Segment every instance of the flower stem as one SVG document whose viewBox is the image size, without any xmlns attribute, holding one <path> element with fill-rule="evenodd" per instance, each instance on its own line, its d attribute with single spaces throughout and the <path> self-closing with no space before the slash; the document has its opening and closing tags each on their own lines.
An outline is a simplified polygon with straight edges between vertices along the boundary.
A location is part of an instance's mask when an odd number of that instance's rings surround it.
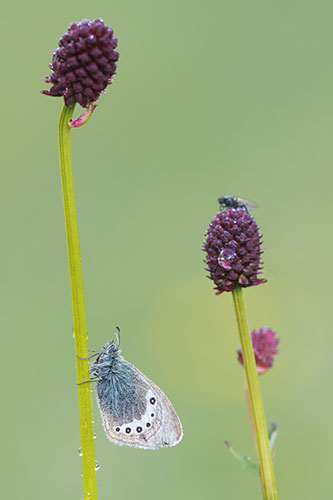
<svg viewBox="0 0 333 500">
<path fill-rule="evenodd" d="M 75 106 L 69 107 L 63 106 L 59 119 L 58 130 L 59 154 L 65 222 L 68 252 L 73 316 L 73 333 L 75 349 L 76 375 L 77 384 L 90 379 L 88 360 L 82 360 L 77 357 L 88 358 L 88 339 L 86 325 L 81 260 L 73 180 L 71 156 L 70 128 L 68 123 L 72 116 Z M 80 438 L 82 462 L 83 500 L 97 500 L 97 491 L 95 465 L 95 456 L 93 434 L 93 425 L 91 391 L 90 384 L 77 385 L 78 395 Z"/>
<path fill-rule="evenodd" d="M 235 309 L 242 351 L 243 361 L 248 385 L 250 402 L 255 430 L 256 439 L 263 498 L 265 500 L 277 500 L 278 498 L 270 449 L 264 411 L 257 373 L 255 360 L 252 343 L 247 323 L 246 315 L 242 292 L 242 288 L 238 286 L 232 293 Z"/>
<path fill-rule="evenodd" d="M 258 455 L 257 447 L 256 434 L 255 427 L 252 414 L 251 403 L 248 386 L 246 378 L 245 379 L 244 388 L 247 411 L 250 425 L 250 427 L 252 436 L 257 454 Z"/>
</svg>

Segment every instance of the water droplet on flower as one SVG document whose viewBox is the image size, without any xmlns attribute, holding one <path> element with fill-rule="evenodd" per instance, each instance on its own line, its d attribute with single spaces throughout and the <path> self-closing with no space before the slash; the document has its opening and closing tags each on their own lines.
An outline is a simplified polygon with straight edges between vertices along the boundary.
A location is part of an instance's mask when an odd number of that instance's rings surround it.
<svg viewBox="0 0 333 500">
<path fill-rule="evenodd" d="M 236 258 L 237 254 L 234 248 L 224 248 L 220 253 L 218 259 L 218 263 L 223 269 L 228 270 L 232 269 L 232 264 Z"/>
<path fill-rule="evenodd" d="M 81 448 L 81 446 L 78 451 L 79 456 L 82 456 L 83 454 Z"/>
<path fill-rule="evenodd" d="M 244 275 L 240 275 L 238 280 L 239 284 L 244 286 L 248 285 L 249 281 L 247 277 Z"/>
<path fill-rule="evenodd" d="M 95 462 L 95 471 L 98 471 L 100 469 L 100 465 L 98 461 L 96 459 Z"/>
</svg>

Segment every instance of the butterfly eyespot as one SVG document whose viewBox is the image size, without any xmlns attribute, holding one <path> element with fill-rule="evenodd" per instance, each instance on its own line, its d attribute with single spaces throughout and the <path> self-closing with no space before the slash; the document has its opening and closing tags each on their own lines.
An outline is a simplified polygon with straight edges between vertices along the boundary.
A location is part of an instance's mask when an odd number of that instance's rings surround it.
<svg viewBox="0 0 333 500">
<path fill-rule="evenodd" d="M 116 429 L 116 432 L 118 432 L 120 431 L 120 427 L 116 427 L 115 431 Z"/>
<path fill-rule="evenodd" d="M 136 429 L 138 433 L 142 432 L 142 427 L 138 426 Z"/>
<path fill-rule="evenodd" d="M 151 413 L 151 417 L 154 417 L 156 415 L 153 413 Z"/>
<path fill-rule="evenodd" d="M 150 397 L 150 402 L 153 406 L 155 404 L 156 400 L 153 396 L 151 399 Z"/>
<path fill-rule="evenodd" d="M 147 424 L 146 422 L 146 426 L 147 428 L 151 426 L 152 425 L 148 422 Z"/>
<path fill-rule="evenodd" d="M 131 428 L 127 427 L 125 430 L 128 435 L 131 431 Z"/>
</svg>

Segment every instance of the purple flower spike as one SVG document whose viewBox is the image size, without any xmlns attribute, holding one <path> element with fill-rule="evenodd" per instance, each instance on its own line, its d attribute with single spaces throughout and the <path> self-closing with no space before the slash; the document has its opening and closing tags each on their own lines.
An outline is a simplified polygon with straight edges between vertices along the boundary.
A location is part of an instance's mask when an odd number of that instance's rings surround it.
<svg viewBox="0 0 333 500">
<path fill-rule="evenodd" d="M 225 291 L 230 291 L 235 290 L 236 286 L 247 287 L 264 283 L 268 280 L 257 277 L 261 274 L 262 264 L 260 258 L 262 253 L 261 246 L 261 236 L 257 225 L 254 219 L 244 207 L 228 207 L 222 211 L 218 212 L 211 222 L 206 233 L 206 238 L 202 249 L 207 253 L 205 261 L 208 266 L 209 278 L 214 281 L 217 295 Z"/>
<path fill-rule="evenodd" d="M 117 45 L 117 39 L 113 37 L 113 31 L 111 27 L 105 25 L 101 19 L 95 19 L 94 21 L 84 20 L 79 23 L 73 23 L 59 41 L 59 46 L 54 53 L 50 69 L 54 72 L 49 76 L 45 78 L 45 82 L 53 84 L 50 89 L 41 91 L 44 95 L 64 97 L 65 104 L 69 107 L 77 103 L 86 108 L 97 100 L 100 95 L 111 82 L 116 70 L 116 65 L 119 55 L 115 49 Z"/>
<path fill-rule="evenodd" d="M 257 368 L 257 373 L 263 373 L 272 367 L 275 355 L 278 353 L 277 347 L 280 341 L 280 339 L 275 336 L 275 332 L 269 328 L 261 327 L 258 331 L 254 330 L 251 332 L 251 336 L 252 342 Z M 237 349 L 238 357 L 238 362 L 243 365 L 243 360 L 241 348 Z"/>
</svg>

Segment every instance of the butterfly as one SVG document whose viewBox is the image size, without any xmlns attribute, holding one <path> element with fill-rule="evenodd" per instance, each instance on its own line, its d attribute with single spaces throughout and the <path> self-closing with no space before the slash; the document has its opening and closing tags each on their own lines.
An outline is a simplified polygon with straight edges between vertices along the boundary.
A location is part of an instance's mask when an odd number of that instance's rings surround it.
<svg viewBox="0 0 333 500">
<path fill-rule="evenodd" d="M 117 341 L 108 341 L 100 351 L 96 353 L 97 358 L 90 366 L 91 381 L 97 381 L 96 390 L 97 400 L 106 434 L 110 441 L 122 445 L 126 445 L 148 449 L 156 449 L 160 447 L 173 446 L 180 442 L 183 435 L 181 422 L 172 404 L 162 390 L 132 364 L 127 361 L 121 356 L 119 346 L 119 327 L 115 333 Z"/>
</svg>

